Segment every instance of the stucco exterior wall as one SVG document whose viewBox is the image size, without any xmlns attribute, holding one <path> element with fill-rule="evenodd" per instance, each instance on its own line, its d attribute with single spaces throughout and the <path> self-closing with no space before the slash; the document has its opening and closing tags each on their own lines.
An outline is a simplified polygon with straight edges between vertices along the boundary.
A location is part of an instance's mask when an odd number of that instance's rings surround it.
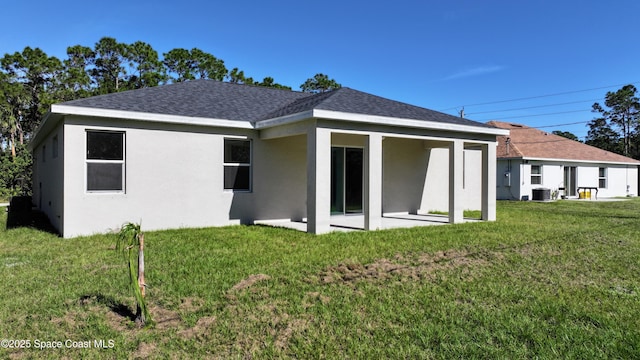
<svg viewBox="0 0 640 360">
<path fill-rule="evenodd" d="M 144 229 L 151 230 L 171 228 L 215 226 L 240 223 L 244 218 L 231 210 L 252 202 L 254 194 L 223 190 L 223 142 L 225 136 L 236 136 L 254 139 L 256 134 L 250 130 L 228 130 L 224 131 L 181 126 L 160 128 L 145 124 L 145 129 L 135 122 L 106 119 L 72 118 L 65 120 L 65 172 L 66 180 L 64 184 L 65 206 L 63 236 L 68 237 L 117 230 L 124 222 L 141 222 Z M 125 175 L 126 183 L 124 192 L 86 192 L 86 133 L 87 129 L 125 131 Z"/>
<path fill-rule="evenodd" d="M 60 214 L 51 211 L 47 213 L 51 219 L 60 218 L 58 227 L 65 238 L 117 230 L 124 222 L 140 222 L 146 231 L 173 228 L 202 227 L 249 223 L 256 220 L 287 219 L 300 220 L 308 215 L 307 161 L 308 139 L 305 133 L 263 139 L 257 130 L 162 124 L 153 122 L 72 116 L 66 116 L 56 131 L 59 144 L 59 163 L 56 168 L 43 167 L 38 173 L 56 177 L 58 181 L 43 181 L 43 194 L 58 194 L 59 199 L 52 198 L 51 202 Z M 449 148 L 429 147 L 429 142 L 416 137 L 396 137 L 387 133 L 382 142 L 382 212 L 421 212 L 449 210 Z M 121 131 L 125 133 L 125 189 L 121 192 L 87 192 L 86 130 L 102 130 Z M 225 137 L 252 140 L 252 190 L 248 192 L 223 190 L 224 142 Z M 480 150 L 464 149 L 464 185 L 461 198 L 464 209 L 479 210 L 482 206 L 482 154 Z M 364 127 L 355 133 L 331 132 L 330 146 L 366 147 L 368 138 Z M 331 169 L 322 167 L 319 171 L 326 175 Z M 44 166 L 55 165 L 51 161 Z"/>
<path fill-rule="evenodd" d="M 637 166 L 629 165 L 620 165 L 616 166 L 610 165 L 607 169 L 607 187 L 603 189 L 599 189 L 598 196 L 605 197 L 632 196 L 638 196 L 637 189 L 638 191 L 638 170 Z M 597 172 L 595 176 L 599 176 Z"/>
<path fill-rule="evenodd" d="M 382 204 L 383 212 L 402 212 L 417 213 L 420 209 L 424 194 L 426 176 L 429 165 L 429 151 L 423 146 L 423 141 L 415 139 L 385 138 L 383 142 L 383 200 Z M 449 173 L 447 166 L 440 171 Z"/>
<path fill-rule="evenodd" d="M 58 126 L 52 130 L 38 146 L 33 150 L 34 158 L 34 162 L 32 192 L 32 201 L 39 210 L 46 214 L 54 228 L 62 233 L 63 219 L 63 194 L 64 132 L 62 126 Z"/>
<path fill-rule="evenodd" d="M 636 191 L 638 187 L 638 168 L 632 165 L 607 164 L 533 160 L 527 161 L 514 159 L 510 160 L 498 160 L 497 173 L 497 198 L 507 200 L 521 200 L 525 197 L 532 199 L 532 190 L 538 188 L 547 188 L 553 190 L 564 187 L 564 167 L 576 167 L 576 187 L 599 187 L 599 168 L 605 168 L 607 176 L 607 188 L 598 188 L 598 197 L 637 196 Z M 531 165 L 541 165 L 542 184 L 531 184 Z M 505 173 L 511 173 L 511 186 L 507 185 Z M 570 197 L 576 197 L 576 194 L 566 194 Z M 564 195 L 561 190 L 560 195 Z"/>
<path fill-rule="evenodd" d="M 464 152 L 464 175 L 463 179 L 464 185 L 462 193 L 463 199 L 463 205 L 465 210 L 481 210 L 482 206 L 482 150 L 466 149 Z"/>
<path fill-rule="evenodd" d="M 440 211 L 447 212 L 449 208 L 449 149 L 445 148 L 434 148 L 427 149 L 428 155 L 428 163 L 419 213 L 427 213 L 431 211 Z M 463 201 L 462 205 L 465 210 L 481 210 L 482 188 L 482 171 L 481 150 L 476 150 L 466 149 L 464 152 L 464 163 L 463 184 L 462 197 Z"/>
<path fill-rule="evenodd" d="M 521 179 L 521 196 L 527 196 L 531 201 L 532 197 L 532 189 L 543 188 L 554 190 L 564 186 L 564 168 L 562 164 L 558 163 L 553 163 L 532 161 L 527 164 L 523 164 L 522 167 L 524 175 Z M 542 180 L 542 184 L 531 184 L 531 165 L 541 165 Z M 577 184 L 580 184 L 580 176 L 582 171 L 577 171 Z M 583 185 L 586 186 L 591 186 L 593 185 Z M 597 186 L 597 179 L 595 186 Z"/>
<path fill-rule="evenodd" d="M 247 214 L 244 222 L 249 222 L 257 219 L 261 220 L 278 219 L 292 219 L 298 221 L 306 217 L 307 176 L 306 151 L 306 136 L 300 135 L 283 138 L 279 138 L 268 140 L 254 140 L 254 165 L 253 198 L 247 197 L 252 203 L 238 201 L 233 203 L 231 211 L 234 218 L 241 218 L 243 213 Z"/>
</svg>

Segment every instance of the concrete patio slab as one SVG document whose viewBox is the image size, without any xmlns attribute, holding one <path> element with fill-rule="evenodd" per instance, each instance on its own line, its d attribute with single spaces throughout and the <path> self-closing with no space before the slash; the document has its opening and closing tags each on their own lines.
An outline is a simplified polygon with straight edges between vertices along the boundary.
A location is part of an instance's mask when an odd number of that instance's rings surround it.
<svg viewBox="0 0 640 360">
<path fill-rule="evenodd" d="M 428 215 L 401 213 L 389 213 L 382 216 L 382 226 L 380 230 L 386 229 L 441 225 L 448 224 L 448 216 L 442 215 L 426 214 Z M 354 214 L 352 215 L 332 215 L 330 218 L 330 231 L 340 231 L 344 232 L 353 231 L 364 231 L 364 215 L 360 214 Z M 301 221 L 295 221 L 284 219 L 280 220 L 270 220 L 254 221 L 255 224 L 294 229 L 300 231 L 306 232 L 307 228 L 306 218 Z M 463 222 L 479 222 L 479 219 L 469 219 L 465 218 Z"/>
</svg>

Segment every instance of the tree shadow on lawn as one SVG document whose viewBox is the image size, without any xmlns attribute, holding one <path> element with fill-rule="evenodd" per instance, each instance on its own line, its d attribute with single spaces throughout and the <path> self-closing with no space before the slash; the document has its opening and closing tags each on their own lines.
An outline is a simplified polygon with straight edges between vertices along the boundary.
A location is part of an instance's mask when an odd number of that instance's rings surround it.
<svg viewBox="0 0 640 360">
<path fill-rule="evenodd" d="M 59 235 L 58 231 L 52 225 L 46 215 L 42 212 L 33 209 L 31 203 L 31 197 L 25 196 L 18 197 L 12 197 L 10 205 L 6 210 L 7 214 L 6 230 L 23 227 L 33 228 L 39 230 L 53 234 Z"/>
<path fill-rule="evenodd" d="M 114 313 L 120 316 L 120 317 L 135 321 L 136 315 L 128 306 L 120 302 L 116 301 L 113 297 L 107 296 L 98 293 L 83 295 L 79 300 L 80 305 L 98 304 L 103 305 L 110 309 Z"/>
</svg>

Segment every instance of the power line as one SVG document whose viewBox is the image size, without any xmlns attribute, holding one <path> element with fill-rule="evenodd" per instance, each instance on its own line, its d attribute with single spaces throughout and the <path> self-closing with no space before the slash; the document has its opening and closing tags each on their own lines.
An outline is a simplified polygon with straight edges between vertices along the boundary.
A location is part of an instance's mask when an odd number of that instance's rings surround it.
<svg viewBox="0 0 640 360">
<path fill-rule="evenodd" d="M 526 100 L 557 96 L 577 93 L 605 89 L 609 88 L 622 86 L 630 84 L 636 84 L 640 83 L 640 82 L 632 82 L 628 83 L 606 86 L 587 89 L 570 91 L 557 93 L 549 94 L 527 97 L 517 98 L 513 99 L 496 101 L 463 105 L 466 106 L 476 106 L 494 104 L 510 102 Z M 441 111 L 445 111 L 453 109 L 457 109 L 459 106 L 455 107 L 439 110 Z"/>
<path fill-rule="evenodd" d="M 521 118 L 534 117 L 563 114 L 572 113 L 583 112 L 587 111 L 591 112 L 591 110 L 587 110 L 581 109 L 583 110 L 575 110 L 559 112 L 549 113 L 530 115 L 515 116 L 509 117 L 501 117 L 500 120 L 513 119 Z M 490 119 L 484 119 L 480 120 L 475 120 L 478 121 L 483 121 L 492 120 Z"/>
<path fill-rule="evenodd" d="M 576 122 L 556 124 L 541 126 L 528 126 L 520 128 L 516 127 L 507 129 L 510 131 L 519 130 L 541 129 L 546 128 L 565 126 L 588 123 L 590 121 L 579 121 L 581 122 Z M 519 144 L 533 144 L 540 143 L 555 142 L 567 140 L 572 140 L 567 138 L 563 138 L 565 139 L 550 140 L 530 142 L 519 142 Z M 584 142 L 587 139 L 588 135 L 579 135 L 577 133 L 569 132 L 576 136 L 580 140 Z"/>
<path fill-rule="evenodd" d="M 601 98 L 598 99 L 590 100 L 575 101 L 569 102 L 559 103 L 544 105 L 532 106 L 528 107 L 514 108 L 499 110 L 490 111 L 476 112 L 470 113 L 466 115 L 469 115 L 483 114 L 492 113 L 522 110 L 540 108 L 558 106 L 572 104 L 589 102 L 601 100 L 603 99 Z"/>
<path fill-rule="evenodd" d="M 579 121 L 581 122 L 564 123 L 560 124 L 548 125 L 535 127 L 517 128 L 511 128 L 508 130 L 526 130 L 531 128 L 536 129 L 548 128 L 553 127 L 566 126 L 571 125 L 582 124 L 590 122 L 591 121 Z"/>
</svg>

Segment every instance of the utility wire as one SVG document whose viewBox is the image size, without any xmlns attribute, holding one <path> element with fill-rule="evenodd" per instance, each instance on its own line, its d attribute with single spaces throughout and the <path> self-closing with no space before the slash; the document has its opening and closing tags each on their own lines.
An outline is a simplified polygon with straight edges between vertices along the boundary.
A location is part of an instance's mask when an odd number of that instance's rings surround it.
<svg viewBox="0 0 640 360">
<path fill-rule="evenodd" d="M 511 128 L 508 130 L 525 130 L 533 128 L 534 129 L 538 129 L 554 127 L 565 126 L 571 125 L 582 124 L 590 122 L 591 121 L 582 121 L 578 122 L 566 123 L 560 124 L 548 125 L 535 127 L 531 126 L 532 127 L 518 128 Z"/>
<path fill-rule="evenodd" d="M 525 100 L 535 99 L 549 97 L 585 92 L 604 89 L 622 86 L 630 84 L 636 84 L 640 83 L 640 82 L 632 82 L 630 83 L 626 83 L 622 84 L 599 87 L 587 89 L 570 91 L 550 94 L 541 95 L 529 97 L 517 98 L 513 99 L 496 101 L 463 105 L 466 106 L 476 106 L 494 104 L 510 102 Z M 453 107 L 441 110 L 439 111 L 445 111 L 458 108 L 461 106 Z"/>
<path fill-rule="evenodd" d="M 538 141 L 522 142 L 518 142 L 518 144 L 536 144 L 551 143 L 569 141 L 576 141 L 571 139 L 565 138 L 561 138 L 563 139 L 550 140 Z"/>
<path fill-rule="evenodd" d="M 535 117 L 552 115 L 563 114 L 572 113 L 583 112 L 587 111 L 591 112 L 591 110 L 587 110 L 581 109 L 583 110 L 575 110 L 559 112 L 549 113 L 530 115 L 515 116 L 509 117 L 501 117 L 500 120 L 513 119 L 520 118 Z M 474 120 L 478 121 L 482 121 L 493 120 L 491 119 L 485 119 L 479 120 L 475 119 Z"/>
<path fill-rule="evenodd" d="M 600 101 L 604 99 L 600 98 L 599 99 L 589 100 L 576 101 L 560 103 L 551 104 L 526 107 L 516 108 L 512 108 L 500 110 L 489 111 L 475 112 L 467 114 L 468 115 L 484 114 L 491 113 L 503 112 L 521 110 L 540 108 L 558 106 L 572 104 L 589 102 L 596 101 Z"/>
</svg>

